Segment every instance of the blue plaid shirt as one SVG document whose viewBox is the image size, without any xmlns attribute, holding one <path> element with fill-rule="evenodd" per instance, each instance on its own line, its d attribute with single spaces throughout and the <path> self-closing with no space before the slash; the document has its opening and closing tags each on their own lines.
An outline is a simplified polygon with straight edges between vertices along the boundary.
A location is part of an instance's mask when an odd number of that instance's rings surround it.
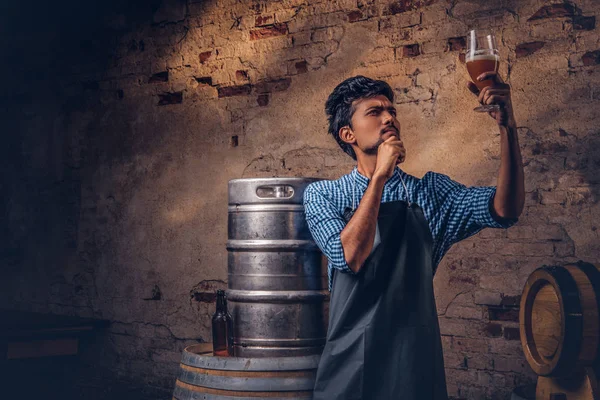
<svg viewBox="0 0 600 400">
<path fill-rule="evenodd" d="M 471 236 L 486 227 L 497 228 L 507 228 L 515 224 L 519 219 L 509 219 L 495 220 L 490 212 L 490 204 L 496 192 L 496 187 L 469 187 L 452 180 L 444 174 L 429 172 L 421 179 L 412 176 L 397 168 L 391 178 L 386 181 L 382 195 L 382 203 L 399 200 L 406 200 L 406 193 L 400 179 L 401 173 L 408 192 L 408 197 L 411 203 L 415 202 L 422 208 L 433 238 L 433 266 L 435 270 L 443 257 L 453 244 Z M 333 268 L 348 273 L 353 273 L 345 260 L 340 235 L 352 215 L 352 210 L 353 181 L 356 177 L 355 197 L 354 201 L 356 208 L 368 186 L 370 180 L 358 172 L 355 166 L 352 172 L 336 180 L 324 180 L 312 183 L 305 190 L 303 199 L 307 224 L 315 242 L 328 259 L 329 291 L 332 287 Z"/>
</svg>

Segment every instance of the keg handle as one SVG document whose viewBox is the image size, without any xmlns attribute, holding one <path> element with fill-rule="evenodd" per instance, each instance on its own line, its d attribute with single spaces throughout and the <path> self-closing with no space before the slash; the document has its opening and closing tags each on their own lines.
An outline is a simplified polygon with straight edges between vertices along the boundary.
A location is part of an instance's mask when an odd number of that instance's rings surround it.
<svg viewBox="0 0 600 400">
<path fill-rule="evenodd" d="M 263 186 L 259 186 L 256 190 L 256 195 L 260 198 L 283 198 L 288 199 L 294 196 L 294 188 L 289 185 L 267 185 Z"/>
</svg>

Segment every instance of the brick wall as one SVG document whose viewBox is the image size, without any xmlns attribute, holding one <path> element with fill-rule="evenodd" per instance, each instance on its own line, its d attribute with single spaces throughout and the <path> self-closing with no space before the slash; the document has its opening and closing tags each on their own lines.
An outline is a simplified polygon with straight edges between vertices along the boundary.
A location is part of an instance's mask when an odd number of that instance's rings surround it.
<svg viewBox="0 0 600 400">
<path fill-rule="evenodd" d="M 1 40 L 12 63 L 4 63 L 2 75 L 10 94 L 2 97 L 2 114 L 11 132 L 3 153 L 10 162 L 4 172 L 6 196 L 1 200 L 9 222 L 1 232 L 3 241 L 2 299 L 16 308 L 106 318 L 114 321 L 94 362 L 142 384 L 165 388 L 171 386 L 183 346 L 208 339 L 214 289 L 226 286 L 227 180 L 244 177 L 305 176 L 336 178 L 352 169 L 353 163 L 328 135 L 323 102 L 342 79 L 359 74 L 387 80 L 394 89 L 408 158 L 401 167 L 417 177 L 432 169 L 468 185 L 494 185 L 499 164 L 499 134 L 490 117 L 471 111 L 477 102 L 466 87 L 465 34 L 470 28 L 490 28 L 497 34 L 502 58 L 500 72 L 511 85 L 526 173 L 526 208 L 518 225 L 508 230 L 487 230 L 453 247 L 439 268 L 435 281 L 450 395 L 466 399 L 508 399 L 513 388 L 536 378 L 524 360 L 518 334 L 518 299 L 527 276 L 540 265 L 582 260 L 599 263 L 598 221 L 599 163 L 600 40 L 596 23 L 600 5 L 593 1 L 520 1 L 238 0 L 167 0 L 124 5 L 114 1 L 92 10 L 70 6 L 33 17 L 26 9 L 14 14 L 16 35 Z"/>
</svg>

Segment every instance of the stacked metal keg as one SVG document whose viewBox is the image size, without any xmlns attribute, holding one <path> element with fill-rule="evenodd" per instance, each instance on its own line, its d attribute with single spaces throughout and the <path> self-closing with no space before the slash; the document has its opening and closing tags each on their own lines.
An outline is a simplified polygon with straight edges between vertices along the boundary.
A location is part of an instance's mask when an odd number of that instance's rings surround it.
<svg viewBox="0 0 600 400">
<path fill-rule="evenodd" d="M 320 354 L 325 343 L 327 319 L 325 306 L 328 298 L 326 264 L 325 259 L 313 240 L 306 223 L 303 205 L 303 190 L 317 178 L 266 178 L 261 179 L 238 179 L 229 181 L 228 242 L 228 285 L 227 296 L 234 322 L 234 351 L 236 356 L 247 357 L 264 357 Z"/>
</svg>

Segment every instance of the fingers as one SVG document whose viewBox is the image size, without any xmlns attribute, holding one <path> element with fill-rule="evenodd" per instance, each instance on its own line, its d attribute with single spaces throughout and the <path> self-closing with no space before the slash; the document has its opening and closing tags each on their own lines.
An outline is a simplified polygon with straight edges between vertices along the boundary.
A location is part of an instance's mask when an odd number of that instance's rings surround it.
<svg viewBox="0 0 600 400">
<path fill-rule="evenodd" d="M 506 96 L 510 94 L 510 90 L 509 89 L 499 88 L 495 88 L 492 86 L 488 86 L 483 89 L 478 97 L 478 99 L 481 104 L 489 104 L 488 101 L 489 97 L 494 95 L 501 96 Z"/>
<path fill-rule="evenodd" d="M 500 105 L 504 104 L 504 97 L 495 95 L 491 95 L 493 96 L 490 96 L 486 99 L 485 104 L 498 104 Z"/>
<path fill-rule="evenodd" d="M 478 100 L 482 103 L 484 102 L 485 96 L 489 95 L 490 94 L 508 94 L 510 90 L 503 88 L 501 88 L 493 86 L 488 86 L 483 88 L 480 92 L 478 96 Z M 491 93 L 487 93 L 491 91 Z"/>
<path fill-rule="evenodd" d="M 501 92 L 497 93 L 491 92 L 492 91 L 488 92 L 485 98 L 484 97 L 484 102 L 483 104 L 502 104 L 506 103 L 507 96 L 506 93 Z"/>
<path fill-rule="evenodd" d="M 467 81 L 467 86 L 470 91 L 476 95 L 479 95 L 479 90 L 475 84 L 473 82 L 469 81 L 468 83 Z"/>
<path fill-rule="evenodd" d="M 391 146 L 392 150 L 393 154 L 394 153 L 398 152 L 399 155 L 398 158 L 403 157 L 406 152 L 402 140 L 399 139 L 395 137 L 390 137 L 383 142 L 382 145 Z"/>
<path fill-rule="evenodd" d="M 382 142 L 392 145 L 398 145 L 403 146 L 403 141 L 395 136 L 392 136 Z"/>
<path fill-rule="evenodd" d="M 404 149 L 399 155 L 396 161 L 396 164 L 399 164 L 405 161 L 406 153 L 406 152 Z"/>
<path fill-rule="evenodd" d="M 477 79 L 478 81 L 482 81 L 490 79 L 494 82 L 497 83 L 503 83 L 503 82 L 500 76 L 497 72 L 493 71 L 487 71 L 478 76 Z"/>
</svg>

